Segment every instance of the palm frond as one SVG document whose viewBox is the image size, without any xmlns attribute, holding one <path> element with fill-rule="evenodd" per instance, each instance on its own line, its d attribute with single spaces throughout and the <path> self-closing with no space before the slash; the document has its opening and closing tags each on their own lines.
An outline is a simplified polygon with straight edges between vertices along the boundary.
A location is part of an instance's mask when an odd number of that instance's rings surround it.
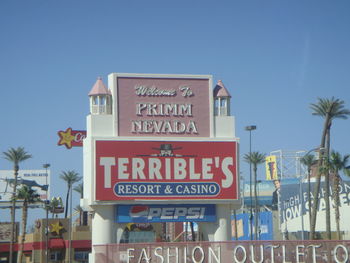
<svg viewBox="0 0 350 263">
<path fill-rule="evenodd" d="M 16 165 L 21 162 L 26 160 L 33 157 L 31 156 L 33 155 L 28 154 L 23 147 L 13 148 L 11 147 L 7 152 L 3 152 L 3 158 L 9 161 L 14 163 Z"/>
<path fill-rule="evenodd" d="M 323 117 L 329 116 L 331 120 L 334 119 L 347 119 L 350 114 L 350 110 L 344 108 L 346 103 L 342 100 L 333 97 L 329 99 L 327 98 L 318 98 L 318 102 L 310 104 L 310 108 L 313 110 L 312 115 L 315 115 Z"/>
<path fill-rule="evenodd" d="M 252 152 L 244 155 L 244 161 L 246 161 L 248 163 L 256 164 L 260 164 L 265 162 L 266 154 L 258 152 Z"/>
<path fill-rule="evenodd" d="M 69 187 L 73 185 L 73 184 L 78 182 L 83 178 L 81 177 L 80 177 L 78 173 L 73 170 L 69 170 L 71 171 L 63 171 L 60 176 L 60 180 L 61 179 L 65 181 Z"/>
</svg>

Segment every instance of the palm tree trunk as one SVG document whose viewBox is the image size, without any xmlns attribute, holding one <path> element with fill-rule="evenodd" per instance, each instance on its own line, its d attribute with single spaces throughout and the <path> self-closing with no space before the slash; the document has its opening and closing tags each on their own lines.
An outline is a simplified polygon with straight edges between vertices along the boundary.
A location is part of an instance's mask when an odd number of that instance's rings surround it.
<svg viewBox="0 0 350 263">
<path fill-rule="evenodd" d="M 317 215 L 319 203 L 319 196 L 320 188 L 321 174 L 319 168 L 322 166 L 323 162 L 323 152 L 320 150 L 320 157 L 318 161 L 318 171 L 316 175 L 316 182 L 314 192 L 314 201 L 311 218 L 310 235 L 310 239 L 315 239 L 315 232 Z M 320 149 L 324 148 L 325 146 L 326 135 L 327 133 L 330 120 L 330 117 L 328 113 L 325 120 L 325 121 L 321 139 Z"/>
<path fill-rule="evenodd" d="M 233 210 L 234 216 L 234 226 L 235 240 L 237 241 L 238 240 L 237 225 L 237 220 L 236 209 Z"/>
<path fill-rule="evenodd" d="M 66 219 L 68 214 L 68 210 L 69 198 L 70 188 L 68 185 L 68 190 L 66 196 L 66 202 L 65 213 L 65 217 Z"/>
<path fill-rule="evenodd" d="M 339 183 L 340 183 L 338 171 L 335 171 L 334 177 L 333 196 L 335 204 L 335 216 L 337 235 L 337 239 L 339 240 L 341 239 L 340 224 L 340 215 L 339 208 L 340 204 L 339 191 Z"/>
<path fill-rule="evenodd" d="M 11 226 L 10 245 L 10 249 L 9 262 L 11 262 L 12 263 L 13 259 L 13 246 L 15 242 L 15 236 L 17 232 L 16 230 L 15 223 L 16 204 L 16 197 L 18 173 L 19 168 L 17 164 L 15 164 L 14 167 L 14 181 L 12 197 L 11 216 Z"/>
<path fill-rule="evenodd" d="M 329 174 L 329 169 L 327 169 L 325 176 L 325 195 L 324 200 L 325 198 L 326 212 L 326 227 L 327 239 L 330 240 L 331 238 L 331 231 L 330 208 L 330 200 L 329 202 L 330 194 L 330 186 L 329 181 L 330 183 Z M 327 160 L 327 164 L 329 163 L 330 149 L 330 131 L 331 121 L 330 123 L 327 130 L 326 141 L 327 142 L 326 151 L 327 157 L 326 155 Z"/>
<path fill-rule="evenodd" d="M 22 231 L 20 247 L 18 257 L 18 263 L 21 263 L 23 258 L 23 253 L 24 245 L 26 234 L 26 229 L 28 213 L 28 204 L 26 200 L 25 199 L 23 204 L 22 223 Z"/>
<path fill-rule="evenodd" d="M 310 180 L 311 173 L 311 169 L 308 169 L 308 194 L 307 192 L 308 198 L 308 203 L 309 219 L 309 229 L 311 229 L 311 207 L 312 209 L 311 202 L 311 178 Z"/>
</svg>

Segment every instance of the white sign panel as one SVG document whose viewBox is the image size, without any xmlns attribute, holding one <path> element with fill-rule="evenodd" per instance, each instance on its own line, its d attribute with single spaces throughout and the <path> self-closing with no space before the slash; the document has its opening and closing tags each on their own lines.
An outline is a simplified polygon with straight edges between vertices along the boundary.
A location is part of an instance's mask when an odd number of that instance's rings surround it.
<svg viewBox="0 0 350 263">
<path fill-rule="evenodd" d="M 19 170 L 18 175 L 18 184 L 17 189 L 23 184 L 30 186 L 32 189 L 36 190 L 42 200 L 49 199 L 50 195 L 49 193 L 50 177 L 50 170 L 34 170 Z M 0 202 L 7 202 L 11 200 L 12 193 L 13 189 L 14 177 L 14 170 L 0 170 Z"/>
<path fill-rule="evenodd" d="M 300 184 L 288 184 L 284 185 L 282 180 L 281 185 L 280 203 L 279 201 L 280 214 L 281 230 L 291 232 L 301 231 L 304 225 L 304 231 L 310 231 L 309 215 L 308 185 L 304 182 L 300 188 Z M 340 231 L 349 231 L 350 213 L 350 181 L 342 181 L 340 184 L 340 192 L 339 190 L 340 202 L 339 210 L 340 216 Z M 320 196 L 316 227 L 316 231 L 326 231 L 326 216 L 325 193 L 325 186 L 324 182 L 321 182 Z M 331 223 L 331 230 L 336 232 L 334 201 L 330 196 L 331 211 L 330 209 Z M 310 194 L 312 207 L 313 207 L 313 190 L 315 186 L 315 183 L 311 183 L 311 188 L 312 190 Z"/>
<path fill-rule="evenodd" d="M 10 242 L 11 240 L 11 223 L 0 223 L 0 242 Z"/>
</svg>

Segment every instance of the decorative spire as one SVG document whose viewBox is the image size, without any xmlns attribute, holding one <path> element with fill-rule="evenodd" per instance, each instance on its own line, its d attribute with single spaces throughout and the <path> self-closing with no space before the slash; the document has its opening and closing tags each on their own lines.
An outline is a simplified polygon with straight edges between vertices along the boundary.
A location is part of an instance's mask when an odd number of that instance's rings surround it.
<svg viewBox="0 0 350 263">
<path fill-rule="evenodd" d="M 88 95 L 90 96 L 99 95 L 108 95 L 112 94 L 110 92 L 106 87 L 103 82 L 101 77 L 98 77 L 97 80 L 91 90 Z"/>
<path fill-rule="evenodd" d="M 90 105 L 90 113 L 94 115 L 99 115 L 112 114 L 112 96 L 110 90 L 107 89 L 103 82 L 101 77 L 98 77 L 97 80 L 88 95 L 89 95 Z"/>
<path fill-rule="evenodd" d="M 226 97 L 231 98 L 231 96 L 227 89 L 225 87 L 222 81 L 220 79 L 214 89 L 213 93 L 214 97 Z"/>
</svg>

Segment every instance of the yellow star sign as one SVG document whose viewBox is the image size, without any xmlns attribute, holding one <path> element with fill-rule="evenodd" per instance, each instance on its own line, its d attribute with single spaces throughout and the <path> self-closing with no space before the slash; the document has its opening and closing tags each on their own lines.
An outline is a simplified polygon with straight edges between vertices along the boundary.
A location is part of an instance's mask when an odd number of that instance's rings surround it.
<svg viewBox="0 0 350 263">
<path fill-rule="evenodd" d="M 55 222 L 57 223 L 50 224 L 51 226 L 51 233 L 56 233 L 58 236 L 60 233 L 60 232 L 63 228 L 63 226 L 61 226 L 59 221 Z"/>
<path fill-rule="evenodd" d="M 75 138 L 72 134 L 72 130 L 71 128 L 67 128 L 66 131 L 59 131 L 58 134 L 60 138 L 58 145 L 65 145 L 68 149 L 72 148 L 72 142 Z"/>
</svg>

